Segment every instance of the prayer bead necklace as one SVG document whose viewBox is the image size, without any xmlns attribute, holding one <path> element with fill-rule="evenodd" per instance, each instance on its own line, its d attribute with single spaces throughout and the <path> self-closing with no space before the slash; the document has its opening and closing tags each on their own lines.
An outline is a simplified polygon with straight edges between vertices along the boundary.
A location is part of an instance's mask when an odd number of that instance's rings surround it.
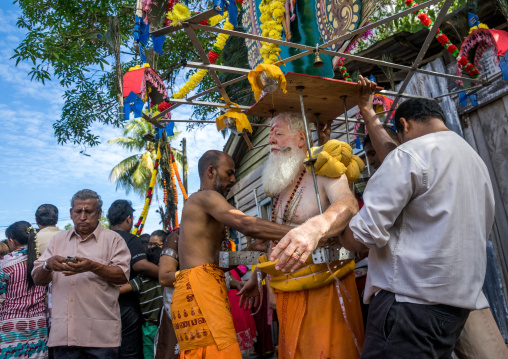
<svg viewBox="0 0 508 359">
<path fill-rule="evenodd" d="M 300 175 L 290 196 L 285 206 L 282 219 L 282 224 L 287 224 L 289 219 L 289 212 L 290 206 L 297 191 L 306 172 L 306 169 L 304 168 Z M 271 220 L 274 224 L 276 221 L 276 214 L 279 207 L 280 193 L 275 199 L 274 204 L 275 202 L 271 215 Z"/>
</svg>

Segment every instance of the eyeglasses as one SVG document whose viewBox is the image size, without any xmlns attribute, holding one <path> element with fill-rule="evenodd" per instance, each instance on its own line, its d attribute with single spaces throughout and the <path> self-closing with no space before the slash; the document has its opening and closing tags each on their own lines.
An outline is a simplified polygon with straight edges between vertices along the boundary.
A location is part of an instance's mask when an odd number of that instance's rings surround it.
<svg viewBox="0 0 508 359">
<path fill-rule="evenodd" d="M 149 249 L 150 248 L 154 247 L 158 247 L 162 248 L 163 244 L 160 243 L 150 242 L 148 244 Z"/>
</svg>

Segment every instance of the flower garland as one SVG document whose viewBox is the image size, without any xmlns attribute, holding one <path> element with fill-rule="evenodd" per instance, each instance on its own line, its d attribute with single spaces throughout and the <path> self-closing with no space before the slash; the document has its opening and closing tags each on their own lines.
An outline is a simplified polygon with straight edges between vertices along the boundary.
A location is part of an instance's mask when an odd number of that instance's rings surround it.
<svg viewBox="0 0 508 359">
<path fill-rule="evenodd" d="M 471 64 L 467 58 L 463 56 L 459 56 L 459 50 L 439 28 L 435 36 L 435 37 L 448 52 L 457 59 L 458 63 L 465 69 L 472 78 L 477 78 L 479 75 L 479 71 Z M 432 19 L 422 10 L 417 11 L 417 16 L 421 23 L 430 30 L 430 29 L 434 23 Z M 410 7 L 414 7 L 418 5 L 414 0 L 406 0 L 405 2 L 406 6 Z"/>
<path fill-rule="evenodd" d="M 469 34 L 471 34 L 474 30 L 481 29 L 489 29 L 489 28 L 486 24 L 482 23 L 480 23 L 480 24 L 476 26 L 472 26 L 470 29 Z"/>
<path fill-rule="evenodd" d="M 362 39 L 366 39 L 374 35 L 371 29 L 369 29 L 364 33 L 360 36 L 351 42 L 347 47 L 344 52 L 349 54 L 357 45 Z M 343 57 L 339 57 L 339 59 L 336 65 L 335 64 L 335 68 L 338 67 L 344 79 L 348 82 L 352 82 L 352 79 L 350 75 L 347 71 L 347 69 L 344 65 L 344 62 L 345 58 Z M 371 22 L 369 21 L 364 25 L 367 25 Z"/>
<path fill-rule="evenodd" d="M 260 28 L 262 31 L 261 36 L 271 38 L 271 39 L 282 40 L 282 33 L 283 29 L 282 22 L 284 17 L 285 11 L 284 5 L 285 1 L 283 0 L 262 0 L 259 6 L 261 12 L 260 21 L 261 23 Z M 265 64 L 275 64 L 279 59 L 280 48 L 277 44 L 265 42 L 262 42 L 262 46 L 260 50 L 261 55 Z"/>
<path fill-rule="evenodd" d="M 168 11 L 167 15 L 167 19 L 171 21 L 171 26 L 176 26 L 182 23 L 191 17 L 196 16 L 200 12 L 195 12 L 189 9 L 186 5 L 181 3 L 178 3 L 173 6 L 172 10 Z M 203 25 L 215 26 L 228 17 L 228 13 L 224 11 L 224 15 L 220 15 L 220 14 L 204 20 L 199 23 Z"/>
<path fill-rule="evenodd" d="M 168 11 L 167 15 L 167 19 L 171 20 L 170 26 L 176 26 L 181 24 L 186 20 L 191 17 L 191 12 L 188 7 L 184 4 L 180 3 L 176 3 L 173 7 L 171 11 Z"/>
<path fill-rule="evenodd" d="M 175 178 L 173 167 L 174 161 L 173 155 L 171 153 L 170 160 L 169 169 L 170 173 L 170 177 L 172 181 L 172 185 L 174 200 L 175 210 L 174 227 L 178 227 L 178 215 L 177 208 L 178 200 L 178 196 L 176 191 Z"/>
<path fill-rule="evenodd" d="M 175 174 L 179 184 L 180 189 L 182 193 L 184 200 L 188 200 L 188 196 L 181 180 L 177 167 L 176 163 L 174 160 L 173 153 L 172 155 L 172 162 L 173 170 Z"/>
<path fill-rule="evenodd" d="M 167 203 L 168 198 L 166 184 L 166 180 L 164 177 L 163 181 L 163 185 L 164 195 L 163 202 L 167 207 L 168 201 Z"/>
<path fill-rule="evenodd" d="M 157 149 L 156 160 L 154 166 L 150 183 L 146 197 L 144 206 L 138 221 L 134 227 L 132 234 L 137 235 L 141 235 L 143 228 L 148 212 L 152 198 L 153 194 L 153 190 L 155 185 L 160 159 L 161 158 L 160 145 Z"/>
<path fill-rule="evenodd" d="M 181 99 L 185 98 L 187 94 L 196 88 L 202 81 L 208 70 L 204 69 L 199 69 L 190 77 L 180 90 L 173 94 L 171 98 Z M 180 23 L 197 14 L 197 13 L 190 11 L 186 5 L 179 3 L 174 6 L 172 11 L 169 11 L 167 16 L 175 26 Z M 218 34 L 212 49 L 208 54 L 208 58 L 211 64 L 215 64 L 215 63 L 221 54 L 229 35 L 225 34 Z M 228 21 L 228 13 L 224 11 L 224 15 L 217 15 L 201 22 L 204 25 L 215 26 L 225 19 L 224 29 L 233 30 L 234 26 Z"/>
</svg>

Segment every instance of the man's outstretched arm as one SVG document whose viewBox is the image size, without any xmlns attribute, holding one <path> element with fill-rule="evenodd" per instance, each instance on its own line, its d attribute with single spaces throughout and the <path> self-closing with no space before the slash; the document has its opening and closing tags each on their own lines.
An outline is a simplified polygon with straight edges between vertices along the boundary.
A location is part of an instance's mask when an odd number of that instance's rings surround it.
<svg viewBox="0 0 508 359">
<path fill-rule="evenodd" d="M 319 242 L 340 235 L 348 224 L 351 219 L 358 211 L 358 204 L 350 189 L 346 176 L 343 176 L 339 179 L 323 178 L 325 193 L 332 204 L 323 214 L 313 217 L 300 226 L 293 229 L 284 237 L 272 251 L 270 258 L 272 261 L 280 257 L 276 267 L 278 269 L 288 271 L 294 271 L 300 267 L 306 261 L 308 257 L 318 246 Z"/>
<path fill-rule="evenodd" d="M 358 105 L 372 143 L 372 146 L 375 150 L 380 161 L 382 162 L 391 151 L 398 146 L 384 129 L 383 125 L 376 114 L 373 106 L 374 94 L 375 96 L 376 83 L 370 81 L 364 78 L 360 74 L 358 83 L 360 87 L 358 101 Z"/>
<path fill-rule="evenodd" d="M 212 191 L 205 191 L 200 198 L 201 204 L 205 211 L 219 222 L 224 224 L 244 234 L 254 238 L 266 241 L 273 240 L 273 241 L 281 239 L 285 234 L 291 230 L 291 227 L 273 223 L 256 217 L 247 216 L 242 212 L 229 204 L 218 192 Z"/>
</svg>

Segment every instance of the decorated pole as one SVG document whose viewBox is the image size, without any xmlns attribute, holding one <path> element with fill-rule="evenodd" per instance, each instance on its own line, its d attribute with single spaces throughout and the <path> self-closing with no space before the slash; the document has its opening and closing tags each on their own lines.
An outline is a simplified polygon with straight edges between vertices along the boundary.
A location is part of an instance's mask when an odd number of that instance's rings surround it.
<svg viewBox="0 0 508 359">
<path fill-rule="evenodd" d="M 187 178 L 187 170 L 186 172 L 187 164 L 187 158 L 186 143 L 186 139 L 185 136 L 182 140 L 182 150 L 183 154 L 182 158 L 183 170 L 183 186 L 186 192 L 187 193 L 188 193 Z M 184 201 L 184 205 L 186 201 L 186 199 L 185 198 Z"/>
</svg>

